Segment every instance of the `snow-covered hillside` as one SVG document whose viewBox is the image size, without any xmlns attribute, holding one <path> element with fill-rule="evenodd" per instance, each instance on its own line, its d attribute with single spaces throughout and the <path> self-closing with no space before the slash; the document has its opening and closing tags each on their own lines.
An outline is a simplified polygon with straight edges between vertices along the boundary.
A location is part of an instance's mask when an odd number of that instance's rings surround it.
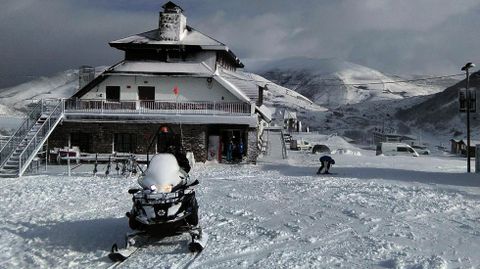
<svg viewBox="0 0 480 269">
<path fill-rule="evenodd" d="M 458 95 L 461 89 L 465 89 L 465 79 L 447 88 L 441 92 L 431 96 L 423 98 L 422 102 L 408 108 L 400 110 L 396 115 L 399 119 L 404 121 L 411 125 L 440 134 L 447 135 L 451 138 L 455 136 L 461 138 L 465 138 L 466 121 L 466 117 L 465 113 L 460 113 L 459 108 Z M 472 113 L 471 120 L 472 132 L 475 140 L 480 139 L 480 118 L 476 113 Z M 473 90 L 480 88 L 480 72 L 476 72 L 470 75 L 469 87 Z M 477 112 L 479 107 L 477 104 Z"/>
<path fill-rule="evenodd" d="M 408 97 L 432 94 L 444 89 L 443 85 L 445 81 L 423 81 L 417 84 L 404 82 L 398 83 L 390 83 L 388 82 L 402 80 L 402 78 L 386 75 L 376 70 L 363 66 L 349 62 L 336 59 L 289 58 L 281 60 L 269 62 L 258 68 L 255 72 L 274 82 L 291 89 L 302 94 L 316 103 L 330 108 L 346 104 L 353 104 L 367 101 L 392 100 L 402 99 Z M 370 84 L 368 85 L 354 85 L 356 84 Z"/>
<path fill-rule="evenodd" d="M 25 114 L 28 110 L 28 105 L 40 99 L 59 98 L 67 98 L 73 95 L 78 89 L 79 84 L 78 77 L 78 69 L 73 69 L 60 72 L 48 77 L 42 77 L 10 88 L 0 89 L 0 115 L 15 115 L 20 116 Z M 106 69 L 106 66 L 95 67 L 96 75 L 98 75 Z"/>
<path fill-rule="evenodd" d="M 465 113 L 459 113 L 458 95 L 459 90 L 465 88 L 465 80 L 451 85 L 441 92 L 432 95 L 412 97 L 399 100 L 389 100 L 369 102 L 341 106 L 324 113 L 307 113 L 303 120 L 312 122 L 311 126 L 324 133 L 335 133 L 343 134 L 361 141 L 365 141 L 371 138 L 371 131 L 375 128 L 393 129 L 402 134 L 411 134 L 417 137 L 419 141 L 432 145 L 447 145 L 452 137 L 465 138 L 466 122 Z M 480 139 L 480 117 L 475 113 L 471 113 L 472 139 L 476 140 Z M 480 72 L 471 74 L 470 87 L 479 89 L 480 85 Z"/>
<path fill-rule="evenodd" d="M 210 238 L 206 249 L 194 260 L 187 247 L 188 236 L 171 237 L 142 248 L 126 261 L 120 268 L 375 268 L 478 268 L 480 264 L 480 244 L 478 238 L 480 234 L 480 183 L 474 174 L 464 174 L 465 162 L 461 159 L 434 157 L 375 157 L 373 151 L 362 151 L 360 155 L 332 155 L 336 162 L 331 171 L 337 174 L 327 176 L 314 174 L 318 167 L 318 155 L 289 151 L 289 160 L 253 165 L 198 164 L 191 175 L 201 181 L 197 189 L 200 221 Z M 124 213 L 131 208 L 131 197 L 126 191 L 137 184 L 134 178 L 126 179 L 115 175 L 91 177 L 92 165 L 75 169 L 73 177 L 64 176 L 66 167 L 49 166 L 51 174 L 2 180 L 0 211 L 0 268 L 107 268 L 112 264 L 106 257 L 113 242 L 123 242 L 123 235 L 130 230 Z M 99 171 L 105 171 L 105 165 L 99 165 Z"/>
<path fill-rule="evenodd" d="M 0 113 L 5 114 L 21 114 L 26 112 L 28 105 L 34 101 L 41 99 L 68 97 L 72 95 L 78 88 L 78 70 L 65 70 L 67 71 L 60 72 L 50 77 L 44 77 L 27 82 L 14 87 L 4 89 L 0 90 Z"/>
</svg>

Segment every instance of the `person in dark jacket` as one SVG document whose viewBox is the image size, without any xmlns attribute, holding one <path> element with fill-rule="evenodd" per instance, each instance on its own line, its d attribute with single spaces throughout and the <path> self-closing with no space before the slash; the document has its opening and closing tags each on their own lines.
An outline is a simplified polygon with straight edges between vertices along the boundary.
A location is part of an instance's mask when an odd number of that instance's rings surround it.
<svg viewBox="0 0 480 269">
<path fill-rule="evenodd" d="M 187 173 L 191 170 L 190 163 L 187 158 L 180 140 L 178 136 L 172 132 L 166 126 L 160 127 L 160 132 L 158 137 L 158 141 L 157 145 L 159 153 L 169 153 L 175 156 L 180 167 Z"/>
<path fill-rule="evenodd" d="M 226 151 L 227 155 L 227 160 L 228 162 L 232 162 L 233 158 L 233 154 L 234 146 L 233 141 L 230 139 L 227 145 Z"/>
<path fill-rule="evenodd" d="M 242 161 L 244 153 L 244 145 L 242 141 L 243 140 L 240 140 L 237 146 L 238 156 L 239 161 Z"/>
<path fill-rule="evenodd" d="M 335 164 L 335 163 L 334 159 L 329 156 L 325 155 L 319 159 L 321 163 L 321 165 L 317 172 L 317 174 L 321 174 L 322 170 L 325 169 L 324 173 L 322 174 L 330 174 L 329 171 L 331 165 Z"/>
</svg>

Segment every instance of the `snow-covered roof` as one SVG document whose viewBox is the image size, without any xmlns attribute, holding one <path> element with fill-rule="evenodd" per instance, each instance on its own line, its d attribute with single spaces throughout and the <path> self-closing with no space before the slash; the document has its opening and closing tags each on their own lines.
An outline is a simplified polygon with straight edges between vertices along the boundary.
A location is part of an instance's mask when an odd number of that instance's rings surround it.
<svg viewBox="0 0 480 269">
<path fill-rule="evenodd" d="M 264 87 L 265 83 L 255 81 L 255 80 L 246 73 L 240 72 L 234 72 L 229 70 L 223 69 L 219 69 L 219 74 L 223 77 L 229 81 L 245 94 L 249 99 L 255 102 L 259 99 L 259 86 Z"/>
<path fill-rule="evenodd" d="M 142 33 L 132 35 L 118 40 L 112 41 L 109 44 L 113 47 L 121 47 L 122 44 L 137 44 L 160 45 L 191 45 L 200 46 L 203 48 L 215 50 L 228 50 L 228 47 L 224 44 L 200 32 L 189 26 L 187 26 L 186 29 L 187 30 L 185 35 L 182 39 L 177 41 L 161 40 L 160 37 L 159 29 L 152 30 Z"/>
<path fill-rule="evenodd" d="M 270 122 L 272 119 L 272 113 L 270 109 L 264 105 L 260 105 L 262 106 L 256 106 L 256 111 L 258 111 L 263 118 L 268 122 Z"/>
<path fill-rule="evenodd" d="M 220 74 L 219 70 L 217 70 L 214 74 L 213 78 L 224 87 L 228 90 L 235 96 L 242 101 L 249 102 L 251 102 L 251 100 L 248 96 L 247 97 L 243 91 L 228 79 L 224 77 Z"/>
<path fill-rule="evenodd" d="M 452 139 L 449 141 L 453 141 L 457 143 L 462 143 L 466 145 L 467 144 L 467 140 L 466 138 L 464 139 Z M 480 145 L 480 140 L 470 140 L 470 146 L 473 146 Z"/>
<path fill-rule="evenodd" d="M 182 8 L 176 4 L 171 1 L 168 2 L 161 7 L 167 10 L 168 9 L 180 9 L 178 10 L 183 11 L 183 8 Z"/>
<path fill-rule="evenodd" d="M 124 50 L 125 49 L 135 47 L 148 47 L 152 48 L 164 46 L 197 46 L 205 50 L 223 51 L 233 59 L 237 67 L 243 67 L 244 65 L 236 55 L 229 48 L 229 47 L 215 39 L 187 25 L 184 33 L 181 39 L 176 41 L 172 40 L 162 40 L 160 37 L 160 29 L 155 29 L 142 33 L 136 34 L 117 40 L 109 42 L 109 45 L 115 48 Z"/>
<path fill-rule="evenodd" d="M 174 63 L 170 63 L 155 61 L 123 61 L 108 71 L 108 72 L 113 73 L 148 73 L 185 74 L 190 74 L 208 76 L 212 76 L 214 72 L 208 65 L 203 62 L 197 63 L 182 62 Z"/>
</svg>

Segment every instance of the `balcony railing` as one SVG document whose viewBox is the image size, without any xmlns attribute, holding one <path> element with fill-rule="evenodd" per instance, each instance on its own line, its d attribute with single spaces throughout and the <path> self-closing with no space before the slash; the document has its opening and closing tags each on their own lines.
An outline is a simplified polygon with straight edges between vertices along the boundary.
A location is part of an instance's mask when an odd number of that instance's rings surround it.
<svg viewBox="0 0 480 269">
<path fill-rule="evenodd" d="M 251 104 L 247 103 L 233 102 L 175 102 L 153 101 L 121 101 L 117 102 L 113 101 L 101 100 L 67 99 L 65 102 L 65 113 L 84 113 L 117 114 L 182 114 L 205 115 L 251 115 L 252 111 Z"/>
</svg>

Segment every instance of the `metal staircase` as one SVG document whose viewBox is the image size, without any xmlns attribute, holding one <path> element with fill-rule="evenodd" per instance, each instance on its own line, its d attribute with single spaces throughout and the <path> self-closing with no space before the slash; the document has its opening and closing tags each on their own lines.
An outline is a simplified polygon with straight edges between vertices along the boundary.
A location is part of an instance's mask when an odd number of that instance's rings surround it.
<svg viewBox="0 0 480 269">
<path fill-rule="evenodd" d="M 0 177 L 18 177 L 24 174 L 39 151 L 52 132 L 64 116 L 64 100 L 41 100 L 32 110 L 27 118 L 6 144 L 0 150 Z"/>
</svg>

